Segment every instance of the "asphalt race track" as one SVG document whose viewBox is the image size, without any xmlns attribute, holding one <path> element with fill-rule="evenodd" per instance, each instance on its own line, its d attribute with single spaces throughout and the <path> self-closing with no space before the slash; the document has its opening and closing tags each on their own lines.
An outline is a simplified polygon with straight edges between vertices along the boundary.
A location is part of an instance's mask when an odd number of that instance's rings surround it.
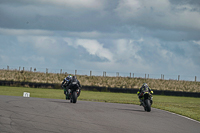
<svg viewBox="0 0 200 133">
<path fill-rule="evenodd" d="M 70 103 L 69 101 L 63 100 L 52 99 L 32 98 L 33 97 L 28 98 L 13 96 L 0 96 L 0 133 L 65 133 L 122 133 L 144 133 L 148 132 L 153 133 L 200 133 L 200 123 L 171 113 L 153 108 L 151 112 L 145 112 L 141 106 L 128 104 L 105 103 L 97 102 L 79 101 L 75 104 Z"/>
</svg>

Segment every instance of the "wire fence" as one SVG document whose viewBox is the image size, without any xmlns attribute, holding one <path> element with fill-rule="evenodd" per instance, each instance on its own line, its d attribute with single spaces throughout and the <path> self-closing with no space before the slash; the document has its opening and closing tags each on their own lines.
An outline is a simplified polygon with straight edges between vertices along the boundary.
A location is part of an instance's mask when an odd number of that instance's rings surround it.
<svg viewBox="0 0 200 133">
<path fill-rule="evenodd" d="M 158 74 L 147 74 L 143 73 L 127 72 L 113 72 L 109 71 L 91 70 L 80 70 L 64 69 L 46 68 L 42 68 L 28 67 L 24 67 L 18 66 L 20 67 L 12 66 L 6 66 L 4 67 L 0 66 L 0 69 L 5 70 L 10 70 L 27 71 L 36 72 L 51 73 L 68 74 L 78 75 L 93 76 L 113 77 L 124 77 L 137 78 L 154 79 L 172 80 L 177 80 L 192 81 L 199 82 L 200 80 L 196 78 L 198 77 L 196 76 L 180 75 L 176 75 Z"/>
</svg>

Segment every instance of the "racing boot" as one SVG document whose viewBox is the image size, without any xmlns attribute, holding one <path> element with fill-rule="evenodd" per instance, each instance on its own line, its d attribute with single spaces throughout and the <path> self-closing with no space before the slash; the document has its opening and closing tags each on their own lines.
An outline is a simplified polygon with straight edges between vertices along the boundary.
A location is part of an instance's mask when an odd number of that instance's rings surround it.
<svg viewBox="0 0 200 133">
<path fill-rule="evenodd" d="M 67 90 L 65 96 L 66 94 L 66 100 L 69 100 L 69 94 L 67 92 Z"/>
<path fill-rule="evenodd" d="M 140 106 L 144 105 L 143 104 L 143 102 L 140 98 Z"/>
</svg>

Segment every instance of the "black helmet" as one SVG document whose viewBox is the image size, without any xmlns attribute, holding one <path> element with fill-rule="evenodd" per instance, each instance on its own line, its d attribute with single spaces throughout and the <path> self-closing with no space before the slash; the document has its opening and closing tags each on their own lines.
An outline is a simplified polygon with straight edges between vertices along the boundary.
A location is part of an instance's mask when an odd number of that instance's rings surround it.
<svg viewBox="0 0 200 133">
<path fill-rule="evenodd" d="M 72 82 L 77 82 L 77 80 L 76 76 L 73 76 L 72 78 Z"/>
</svg>

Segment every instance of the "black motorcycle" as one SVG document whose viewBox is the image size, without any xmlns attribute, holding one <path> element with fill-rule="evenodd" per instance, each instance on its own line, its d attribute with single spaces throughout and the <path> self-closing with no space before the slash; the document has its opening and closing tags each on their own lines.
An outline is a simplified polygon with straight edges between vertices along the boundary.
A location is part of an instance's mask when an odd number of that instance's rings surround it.
<svg viewBox="0 0 200 133">
<path fill-rule="evenodd" d="M 78 82 L 72 82 L 68 91 L 69 91 L 69 98 L 71 103 L 76 103 L 77 102 L 77 98 L 79 97 L 81 91 L 77 83 Z"/>
<path fill-rule="evenodd" d="M 144 91 L 139 95 L 142 96 L 143 96 L 142 105 L 143 106 L 145 111 L 150 112 L 151 110 L 151 106 L 153 102 L 152 98 L 153 98 L 151 93 L 148 91 Z"/>
</svg>

